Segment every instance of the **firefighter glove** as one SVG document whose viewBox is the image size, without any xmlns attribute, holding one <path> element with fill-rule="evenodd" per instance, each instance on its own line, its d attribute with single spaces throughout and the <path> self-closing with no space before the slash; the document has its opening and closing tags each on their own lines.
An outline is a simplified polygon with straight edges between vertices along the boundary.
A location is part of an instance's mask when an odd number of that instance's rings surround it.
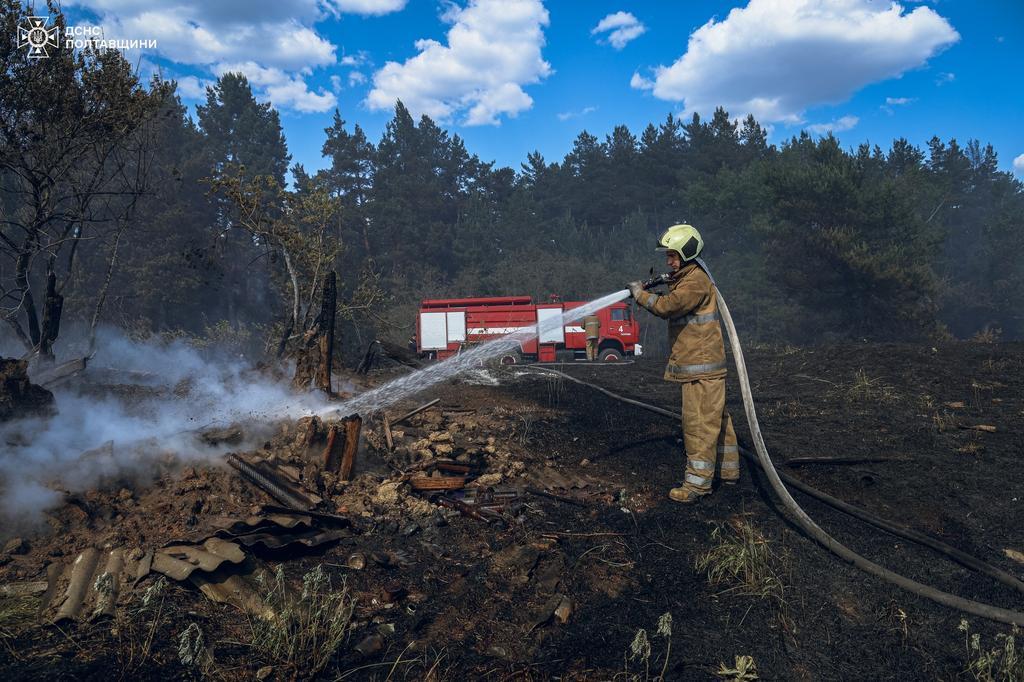
<svg viewBox="0 0 1024 682">
<path fill-rule="evenodd" d="M 640 281 L 630 282 L 627 286 L 631 297 L 636 298 L 639 292 L 643 291 L 643 283 Z"/>
</svg>

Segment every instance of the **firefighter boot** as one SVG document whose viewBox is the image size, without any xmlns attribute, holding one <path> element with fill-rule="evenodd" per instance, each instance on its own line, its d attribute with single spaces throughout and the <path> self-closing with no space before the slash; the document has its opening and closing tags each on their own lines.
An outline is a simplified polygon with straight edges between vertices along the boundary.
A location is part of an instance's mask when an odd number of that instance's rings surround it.
<svg viewBox="0 0 1024 682">
<path fill-rule="evenodd" d="M 708 492 L 689 487 L 685 486 L 673 488 L 670 490 L 668 495 L 670 499 L 676 502 L 684 504 L 691 504 L 696 502 L 702 497 L 706 496 Z"/>
</svg>

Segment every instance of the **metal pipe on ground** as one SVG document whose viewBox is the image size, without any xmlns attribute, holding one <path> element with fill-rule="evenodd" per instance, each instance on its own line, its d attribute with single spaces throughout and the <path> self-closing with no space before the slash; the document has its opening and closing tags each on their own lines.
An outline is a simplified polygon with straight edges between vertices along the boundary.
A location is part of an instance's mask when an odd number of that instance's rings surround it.
<svg viewBox="0 0 1024 682">
<path fill-rule="evenodd" d="M 267 473 L 260 470 L 233 454 L 228 454 L 226 458 L 227 463 L 246 479 L 261 489 L 273 498 L 287 507 L 300 511 L 309 511 L 312 505 L 296 496 L 270 477 Z"/>
</svg>

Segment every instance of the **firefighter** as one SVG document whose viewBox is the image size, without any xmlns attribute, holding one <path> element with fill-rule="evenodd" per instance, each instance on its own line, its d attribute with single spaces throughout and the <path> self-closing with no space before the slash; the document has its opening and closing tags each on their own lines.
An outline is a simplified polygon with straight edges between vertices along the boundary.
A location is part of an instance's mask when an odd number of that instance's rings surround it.
<svg viewBox="0 0 1024 682">
<path fill-rule="evenodd" d="M 723 483 L 735 483 L 739 477 L 739 457 L 737 440 L 730 416 L 725 407 L 725 385 L 726 367 L 724 345 L 719 319 L 715 285 L 699 255 L 703 247 L 703 239 L 692 225 L 680 224 L 669 227 L 658 242 L 658 250 L 665 251 L 667 264 L 671 271 L 668 293 L 661 295 L 645 291 L 641 282 L 632 282 L 627 287 L 637 303 L 652 313 L 668 320 L 670 355 L 664 375 L 665 380 L 681 383 L 682 421 L 687 461 L 682 486 L 670 489 L 669 498 L 677 502 L 690 504 L 710 493 L 716 470 Z"/>
<path fill-rule="evenodd" d="M 586 357 L 588 361 L 598 360 L 598 347 L 600 335 L 600 321 L 597 315 L 590 315 L 583 318 L 583 324 L 586 335 Z"/>
</svg>

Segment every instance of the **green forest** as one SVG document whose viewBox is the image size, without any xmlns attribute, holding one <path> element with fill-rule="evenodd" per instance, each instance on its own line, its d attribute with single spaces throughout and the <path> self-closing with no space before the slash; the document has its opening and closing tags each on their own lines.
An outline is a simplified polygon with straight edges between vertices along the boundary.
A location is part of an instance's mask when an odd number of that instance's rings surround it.
<svg viewBox="0 0 1024 682">
<path fill-rule="evenodd" d="M 378 141 L 337 113 L 323 135 L 324 170 L 312 172 L 291 161 L 278 113 L 270 103 L 258 103 L 246 78 L 235 73 L 222 76 L 191 115 L 169 81 L 143 82 L 118 52 L 61 52 L 49 59 L 26 60 L 15 42 L 20 3 L 3 1 L 0 92 L 0 299 L 7 345 L 59 356 L 63 338 L 109 324 L 136 336 L 187 337 L 200 344 L 224 344 L 249 356 L 271 353 L 312 325 L 327 272 L 337 272 L 341 317 L 337 344 L 351 362 L 374 337 L 404 344 L 413 332 L 415 306 L 424 297 L 517 294 L 588 301 L 664 267 L 654 241 L 667 225 L 688 221 L 705 235 L 705 257 L 745 336 L 763 342 L 807 344 L 847 340 L 1021 339 L 1024 329 L 1024 184 L 998 168 L 996 152 L 984 142 L 931 139 L 923 149 L 903 139 L 845 149 L 834 137 L 802 135 L 774 144 L 753 116 L 739 122 L 721 108 L 709 118 L 665 118 L 636 132 L 619 125 L 603 139 L 582 130 L 563 159 L 549 159 L 532 152 L 516 170 L 482 161 L 459 138 L 425 116 L 416 120 L 400 101 Z"/>
</svg>

